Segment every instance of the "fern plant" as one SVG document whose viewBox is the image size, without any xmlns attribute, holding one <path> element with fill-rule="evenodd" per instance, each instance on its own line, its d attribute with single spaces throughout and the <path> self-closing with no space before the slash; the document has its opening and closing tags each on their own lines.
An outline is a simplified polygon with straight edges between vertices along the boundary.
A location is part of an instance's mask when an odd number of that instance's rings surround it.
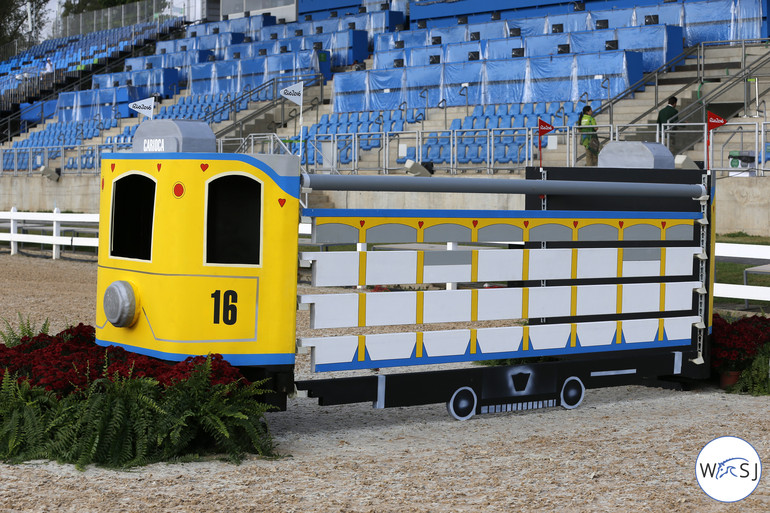
<svg viewBox="0 0 770 513">
<path fill-rule="evenodd" d="M 263 417 L 269 407 L 259 401 L 264 382 L 249 383 L 242 380 L 222 382 L 221 368 L 218 374 L 211 356 L 178 374 L 171 385 L 163 385 L 157 378 L 136 376 L 132 365 L 128 370 L 110 372 L 109 358 L 105 355 L 101 376 L 96 379 L 87 379 L 64 395 L 52 384 L 62 380 L 49 381 L 45 388 L 31 385 L 28 378 L 20 378 L 6 368 L 0 381 L 0 459 L 11 462 L 43 458 L 74 464 L 80 471 L 90 464 L 114 468 L 126 468 L 163 460 L 184 460 L 202 454 L 224 454 L 233 462 L 241 461 L 245 452 L 273 456 L 274 444 Z M 87 360 L 84 375 L 90 376 Z"/>
<path fill-rule="evenodd" d="M 33 337 L 39 333 L 48 334 L 50 323 L 47 317 L 38 331 L 34 322 L 30 320 L 29 316 L 25 319 L 20 312 L 18 315 L 19 321 L 18 330 L 14 328 L 8 320 L 4 318 L 1 319 L 5 325 L 5 329 L 0 331 L 0 338 L 5 346 L 12 347 L 19 345 L 24 337 Z"/>
<path fill-rule="evenodd" d="M 177 382 L 167 388 L 163 396 L 162 406 L 166 414 L 158 427 L 158 443 L 165 459 L 174 459 L 189 453 L 224 453 L 232 462 L 240 462 L 245 452 L 255 452 L 261 455 L 273 455 L 274 443 L 264 421 L 264 414 L 270 407 L 256 400 L 259 395 L 266 393 L 261 387 L 265 381 L 245 385 L 237 381 L 224 384 L 211 385 L 211 356 L 196 367 L 187 380 Z"/>
<path fill-rule="evenodd" d="M 116 375 L 111 378 L 104 376 L 95 380 L 83 391 L 66 396 L 62 401 L 62 414 L 54 437 L 47 445 L 47 457 L 61 462 L 72 463 L 81 470 L 91 463 L 114 468 L 124 468 L 148 463 L 157 459 L 154 441 L 155 420 L 164 413 L 158 403 L 159 389 L 157 381 L 151 378 L 123 377 Z"/>
<path fill-rule="evenodd" d="M 56 417 L 59 407 L 58 399 L 54 393 L 39 387 L 33 387 L 25 380 L 18 380 L 17 376 L 6 371 L 0 383 L 0 458 L 7 461 L 14 462 L 41 457 L 45 454 L 43 447 L 50 438 L 53 425 L 51 420 Z"/>
<path fill-rule="evenodd" d="M 738 393 L 747 393 L 753 395 L 770 395 L 770 344 L 765 344 L 757 353 L 749 366 L 741 372 L 741 376 L 736 384 L 731 387 L 728 391 Z"/>
</svg>

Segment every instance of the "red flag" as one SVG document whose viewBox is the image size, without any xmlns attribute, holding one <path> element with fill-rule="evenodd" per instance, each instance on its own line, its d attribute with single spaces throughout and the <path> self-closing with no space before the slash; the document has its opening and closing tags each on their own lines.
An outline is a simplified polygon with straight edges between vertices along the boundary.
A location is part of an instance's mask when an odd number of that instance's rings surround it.
<svg viewBox="0 0 770 513">
<path fill-rule="evenodd" d="M 714 129 L 719 127 L 726 123 L 726 120 L 719 116 L 707 110 L 707 129 L 709 132 Z"/>
<path fill-rule="evenodd" d="M 553 130 L 554 130 L 554 126 L 553 126 L 547 122 L 538 117 L 538 119 L 539 137 L 546 134 Z"/>
</svg>

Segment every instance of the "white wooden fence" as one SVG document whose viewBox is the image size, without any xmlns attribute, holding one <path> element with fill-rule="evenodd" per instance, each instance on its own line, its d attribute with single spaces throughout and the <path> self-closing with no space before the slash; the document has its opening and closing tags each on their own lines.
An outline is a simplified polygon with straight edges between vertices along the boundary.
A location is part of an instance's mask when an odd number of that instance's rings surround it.
<svg viewBox="0 0 770 513">
<path fill-rule="evenodd" d="M 0 212 L 0 241 L 10 242 L 12 256 L 17 253 L 19 243 L 34 243 L 53 246 L 52 257 L 56 259 L 60 258 L 62 246 L 76 247 L 98 247 L 98 230 L 99 214 L 87 214 L 61 213 L 58 208 L 51 212 L 18 212 L 14 206 L 10 211 Z"/>
<path fill-rule="evenodd" d="M 60 258 L 62 246 L 69 247 L 98 247 L 98 232 L 99 214 L 84 214 L 62 213 L 56 208 L 53 213 L 41 212 L 18 212 L 14 207 L 10 211 L 0 212 L 0 241 L 11 242 L 11 254 L 18 253 L 18 243 L 33 243 L 53 246 L 52 257 L 56 259 Z M 770 301 L 770 287 L 715 283 L 714 295 L 718 297 Z M 732 257 L 770 260 L 770 246 L 722 243 L 716 243 L 716 253 L 717 257 Z M 300 225 L 299 235 L 309 234 L 309 226 L 304 223 Z M 766 273 L 762 270 L 755 270 L 757 274 Z M 765 272 L 770 275 L 770 266 Z"/>
</svg>

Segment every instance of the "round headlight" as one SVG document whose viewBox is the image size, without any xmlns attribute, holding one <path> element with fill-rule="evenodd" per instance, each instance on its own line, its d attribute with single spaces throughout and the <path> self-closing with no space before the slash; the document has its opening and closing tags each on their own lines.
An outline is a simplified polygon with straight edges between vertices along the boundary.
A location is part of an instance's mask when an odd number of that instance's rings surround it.
<svg viewBox="0 0 770 513">
<path fill-rule="evenodd" d="M 103 305 L 105 314 L 108 321 L 116 327 L 129 327 L 136 321 L 137 304 L 136 297 L 130 283 L 125 281 L 117 281 L 110 284 L 107 288 L 104 294 Z"/>
</svg>

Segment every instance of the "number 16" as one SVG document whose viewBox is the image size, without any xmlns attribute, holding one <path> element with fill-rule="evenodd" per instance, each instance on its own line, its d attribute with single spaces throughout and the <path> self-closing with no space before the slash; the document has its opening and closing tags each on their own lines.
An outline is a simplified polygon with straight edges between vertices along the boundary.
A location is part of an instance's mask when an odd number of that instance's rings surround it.
<svg viewBox="0 0 770 513">
<path fill-rule="evenodd" d="M 221 306 L 222 321 L 227 325 L 232 325 L 236 323 L 237 319 L 237 293 L 232 290 L 226 290 L 224 293 L 224 300 Z M 214 324 L 220 324 L 220 315 L 221 291 L 217 290 L 210 295 L 214 300 L 214 315 L 213 320 Z"/>
</svg>

